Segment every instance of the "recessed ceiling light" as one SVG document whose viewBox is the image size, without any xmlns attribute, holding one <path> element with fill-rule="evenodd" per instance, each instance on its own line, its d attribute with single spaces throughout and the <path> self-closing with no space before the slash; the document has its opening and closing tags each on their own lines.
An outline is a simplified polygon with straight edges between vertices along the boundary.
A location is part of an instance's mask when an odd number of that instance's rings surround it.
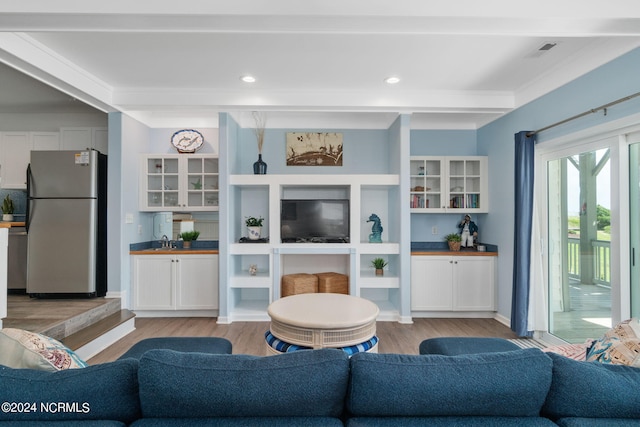
<svg viewBox="0 0 640 427">
<path fill-rule="evenodd" d="M 384 80 L 386 84 L 394 85 L 400 82 L 400 78 L 396 76 L 392 76 L 388 77 Z"/>
<path fill-rule="evenodd" d="M 256 80 L 257 79 L 253 76 L 249 75 L 244 75 L 240 77 L 241 80 L 246 83 L 254 83 Z"/>
</svg>

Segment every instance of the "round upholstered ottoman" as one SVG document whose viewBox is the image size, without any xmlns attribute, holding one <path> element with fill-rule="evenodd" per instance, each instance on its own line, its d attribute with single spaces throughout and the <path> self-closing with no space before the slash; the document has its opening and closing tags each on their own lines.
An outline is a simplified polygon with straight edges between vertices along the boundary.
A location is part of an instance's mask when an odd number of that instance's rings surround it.
<svg viewBox="0 0 640 427">
<path fill-rule="evenodd" d="M 269 330 L 265 334 L 265 338 L 267 349 L 267 355 L 274 355 L 302 350 L 312 350 L 314 348 L 292 344 L 280 340 L 271 334 Z M 372 338 L 360 344 L 336 348 L 343 351 L 350 356 L 357 353 L 363 352 L 378 353 L 378 336 L 373 336 Z"/>
</svg>

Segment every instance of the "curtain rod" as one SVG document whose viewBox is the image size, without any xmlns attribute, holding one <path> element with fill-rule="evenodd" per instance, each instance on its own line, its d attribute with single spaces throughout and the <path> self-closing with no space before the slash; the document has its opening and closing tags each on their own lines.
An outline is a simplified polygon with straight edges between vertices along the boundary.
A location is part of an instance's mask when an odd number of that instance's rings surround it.
<svg viewBox="0 0 640 427">
<path fill-rule="evenodd" d="M 582 117 L 587 115 L 595 113 L 601 110 L 605 110 L 605 116 L 606 114 L 606 109 L 610 107 L 629 100 L 634 98 L 640 96 L 640 91 L 630 95 L 619 99 L 614 101 L 592 109 L 571 117 L 558 122 L 552 124 L 537 130 L 527 133 L 525 137 L 530 137 L 535 135 L 539 133 L 552 128 L 566 123 Z"/>
</svg>

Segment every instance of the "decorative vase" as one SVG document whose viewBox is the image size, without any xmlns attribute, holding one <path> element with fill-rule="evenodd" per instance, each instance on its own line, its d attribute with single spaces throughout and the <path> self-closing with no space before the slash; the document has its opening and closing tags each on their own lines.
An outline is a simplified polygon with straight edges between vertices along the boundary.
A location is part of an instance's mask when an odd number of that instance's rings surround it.
<svg viewBox="0 0 640 427">
<path fill-rule="evenodd" d="M 2 221 L 7 222 L 12 222 L 13 220 L 13 214 L 3 214 L 2 217 Z"/>
<path fill-rule="evenodd" d="M 186 249 L 190 249 L 191 247 L 191 243 L 193 242 L 189 241 L 183 241 L 183 248 Z"/>
<path fill-rule="evenodd" d="M 461 246 L 461 242 L 451 241 L 448 242 L 448 243 L 450 251 L 460 251 Z"/>
<path fill-rule="evenodd" d="M 255 226 L 249 226 L 247 227 L 248 233 L 248 238 L 251 240 L 256 240 L 260 239 L 261 233 L 261 227 Z"/>
<path fill-rule="evenodd" d="M 267 165 L 262 159 L 262 157 L 261 152 L 258 156 L 258 161 L 256 161 L 253 165 L 254 174 L 266 174 L 267 172 Z"/>
<path fill-rule="evenodd" d="M 251 276 L 256 276 L 257 272 L 257 268 L 258 269 L 256 264 L 251 264 L 249 267 L 249 272 Z"/>
<path fill-rule="evenodd" d="M 375 269 L 375 275 L 378 276 L 383 276 L 384 272 L 384 270 L 382 269 Z"/>
</svg>

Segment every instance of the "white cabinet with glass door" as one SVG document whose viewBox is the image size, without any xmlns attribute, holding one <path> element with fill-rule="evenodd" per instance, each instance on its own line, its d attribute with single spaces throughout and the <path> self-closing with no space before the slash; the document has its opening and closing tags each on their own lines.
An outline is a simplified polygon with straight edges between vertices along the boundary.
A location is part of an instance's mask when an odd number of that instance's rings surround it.
<svg viewBox="0 0 640 427">
<path fill-rule="evenodd" d="M 219 184 L 218 157 L 210 155 L 191 155 L 180 154 L 176 155 L 146 155 L 142 157 L 140 168 L 141 173 L 140 182 L 140 211 L 217 211 L 219 207 Z"/>
<path fill-rule="evenodd" d="M 435 213 L 465 211 L 465 213 L 488 213 L 488 160 L 486 156 L 433 157 L 427 156 L 412 156 L 410 160 L 410 208 L 412 212 Z"/>
</svg>

